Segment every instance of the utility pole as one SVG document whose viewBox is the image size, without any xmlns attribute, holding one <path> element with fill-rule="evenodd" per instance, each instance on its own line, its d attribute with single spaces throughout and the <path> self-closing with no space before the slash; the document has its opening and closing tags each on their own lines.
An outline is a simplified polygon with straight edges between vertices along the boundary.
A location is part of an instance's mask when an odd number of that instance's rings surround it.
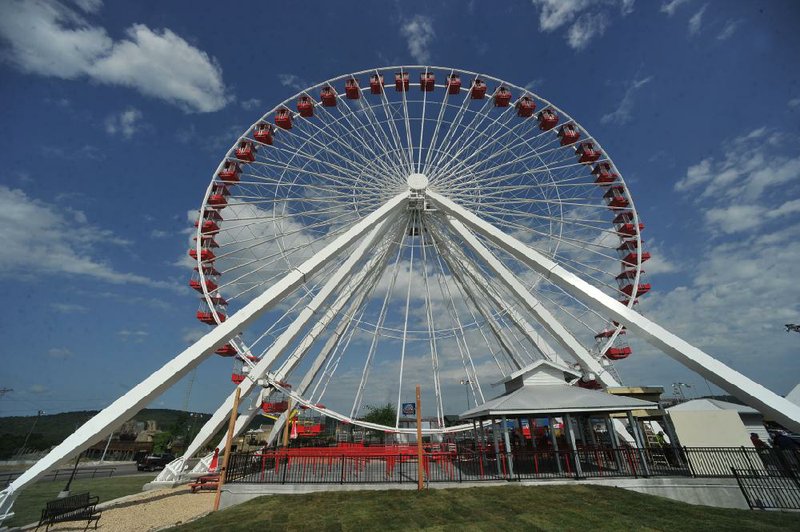
<svg viewBox="0 0 800 532">
<path fill-rule="evenodd" d="M 36 418 L 33 423 L 28 433 L 27 434 L 19 454 L 23 454 L 26 447 L 29 439 L 39 419 L 46 412 L 42 410 L 38 410 Z"/>
</svg>

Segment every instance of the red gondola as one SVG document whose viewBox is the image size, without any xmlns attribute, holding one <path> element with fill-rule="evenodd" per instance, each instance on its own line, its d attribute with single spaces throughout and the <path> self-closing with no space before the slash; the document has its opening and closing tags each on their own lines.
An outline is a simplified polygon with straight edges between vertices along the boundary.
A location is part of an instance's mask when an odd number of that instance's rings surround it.
<svg viewBox="0 0 800 532">
<path fill-rule="evenodd" d="M 201 235 L 201 246 L 204 248 L 218 248 L 219 244 L 214 240 L 214 235 Z M 197 239 L 196 236 L 192 238 L 196 243 Z"/>
<path fill-rule="evenodd" d="M 345 94 L 348 99 L 360 99 L 360 90 L 358 82 L 355 78 L 348 78 L 345 82 Z"/>
<path fill-rule="evenodd" d="M 228 343 L 220 347 L 215 350 L 215 354 L 225 357 L 231 357 L 236 355 L 237 351 L 233 345 Z"/>
<path fill-rule="evenodd" d="M 217 294 L 214 294 L 209 296 L 209 300 L 210 299 L 212 304 L 216 306 L 227 306 L 228 302 L 221 295 Z"/>
<path fill-rule="evenodd" d="M 431 72 L 424 72 L 420 74 L 420 89 L 425 92 L 430 92 L 434 90 L 435 84 L 435 75 Z"/>
<path fill-rule="evenodd" d="M 448 84 L 447 82 L 448 90 L 448 94 L 455 95 L 459 93 L 461 88 L 461 82 L 459 74 L 451 74 L 448 79 Z"/>
<path fill-rule="evenodd" d="M 259 142 L 263 144 L 269 145 L 273 145 L 273 138 L 274 130 L 273 125 L 261 122 L 257 125 L 254 134 L 254 138 Z"/>
<path fill-rule="evenodd" d="M 275 401 L 271 402 L 267 401 L 262 401 L 261 408 L 264 413 L 282 413 L 288 409 L 288 401 L 284 400 L 280 401 Z"/>
<path fill-rule="evenodd" d="M 585 389 L 596 390 L 602 389 L 602 385 L 595 379 L 585 381 L 581 379 L 577 381 L 577 386 Z"/>
<path fill-rule="evenodd" d="M 629 236 L 634 236 L 636 233 L 636 225 L 631 223 L 625 223 L 618 228 L 617 232 L 622 235 Z M 641 232 L 645 227 L 643 223 L 638 223 L 638 230 Z"/>
<path fill-rule="evenodd" d="M 551 130 L 557 125 L 559 121 L 559 117 L 553 110 L 549 109 L 543 109 L 537 116 L 539 123 L 539 128 L 544 131 Z"/>
<path fill-rule="evenodd" d="M 600 332 L 595 335 L 595 339 L 608 338 L 609 338 L 614 334 L 615 330 L 616 329 L 608 329 Z M 626 330 L 623 328 L 624 329 L 620 330 L 620 334 L 626 334 Z"/>
<path fill-rule="evenodd" d="M 636 269 L 630 269 L 622 272 L 615 277 L 618 280 L 628 279 L 632 279 L 636 277 L 637 271 Z"/>
<path fill-rule="evenodd" d="M 482 79 L 476 78 L 473 82 L 471 89 L 470 94 L 471 99 L 483 99 L 487 90 L 487 85 Z"/>
<path fill-rule="evenodd" d="M 559 129 L 558 136 L 561 140 L 560 142 L 562 146 L 570 145 L 578 141 L 580 137 L 580 133 L 577 129 L 573 124 L 564 124 Z"/>
<path fill-rule="evenodd" d="M 189 286 L 199 292 L 203 292 L 203 288 L 199 280 L 200 279 L 191 279 L 189 282 Z M 208 290 L 211 291 L 215 290 L 217 287 L 216 283 L 215 283 L 209 279 L 205 279 L 205 283 Z"/>
<path fill-rule="evenodd" d="M 592 142 L 585 142 L 580 144 L 576 151 L 576 155 L 578 156 L 579 162 L 584 164 L 596 162 L 601 156 L 602 152 L 596 148 Z"/>
<path fill-rule="evenodd" d="M 328 107 L 335 107 L 337 102 L 335 90 L 330 86 L 326 86 L 321 89 L 320 96 L 323 106 Z"/>
<path fill-rule="evenodd" d="M 244 381 L 245 377 L 243 374 L 237 373 L 232 373 L 231 378 L 232 382 L 237 385 L 241 384 Z"/>
<path fill-rule="evenodd" d="M 215 269 L 213 265 L 208 264 L 204 264 L 202 268 L 203 272 L 204 275 L 208 277 L 209 276 L 219 276 L 220 272 Z M 194 266 L 194 271 L 199 272 L 198 266 Z"/>
<path fill-rule="evenodd" d="M 643 295 L 651 290 L 651 283 L 642 283 L 638 285 L 637 291 L 637 295 Z M 628 284 L 621 288 L 621 292 L 625 293 L 626 295 L 631 296 L 633 291 L 633 284 Z"/>
<path fill-rule="evenodd" d="M 234 183 L 240 181 L 240 175 L 241 169 L 238 163 L 234 161 L 226 161 L 223 165 L 222 169 L 219 171 L 218 176 L 222 181 L 229 183 Z"/>
<path fill-rule="evenodd" d="M 215 255 L 211 250 L 207 249 L 201 249 L 200 256 L 200 260 L 203 262 L 211 261 L 215 259 Z M 197 253 L 196 248 L 191 248 L 188 253 L 191 258 L 197 260 Z"/>
<path fill-rule="evenodd" d="M 211 194 L 208 199 L 207 204 L 212 207 L 218 209 L 224 209 L 227 205 L 227 200 L 224 194 Z"/>
<path fill-rule="evenodd" d="M 637 261 L 637 252 L 631 252 L 624 256 L 622 260 L 623 265 L 628 265 L 635 266 Z M 641 262 L 643 263 L 651 258 L 651 253 L 642 251 Z"/>
<path fill-rule="evenodd" d="M 214 220 L 204 220 L 202 224 L 201 233 L 204 235 L 219 232 L 219 227 Z M 198 227 L 199 223 L 198 219 L 194 224 L 195 227 Z"/>
<path fill-rule="evenodd" d="M 631 348 L 626 346 L 627 347 L 612 347 L 607 350 L 605 354 L 606 358 L 613 360 L 621 360 L 626 358 L 631 355 L 632 351 Z"/>
<path fill-rule="evenodd" d="M 507 88 L 501 85 L 497 90 L 494 96 L 494 105 L 497 107 L 507 107 L 511 99 L 512 95 L 511 91 Z"/>
<path fill-rule="evenodd" d="M 399 72 L 395 74 L 395 85 L 396 91 L 400 92 L 404 92 L 408 90 L 409 86 L 409 76 L 408 72 L 403 72 L 401 73 Z"/>
<path fill-rule="evenodd" d="M 301 117 L 308 118 L 313 117 L 314 111 L 314 104 L 311 98 L 307 95 L 303 95 L 299 97 L 297 104 L 297 110 Z"/>
<path fill-rule="evenodd" d="M 241 161 L 250 162 L 254 162 L 257 151 L 252 141 L 242 140 L 236 149 L 236 158 Z"/>
<path fill-rule="evenodd" d="M 198 320 L 204 323 L 211 325 L 216 325 L 217 322 L 214 318 L 213 313 L 209 311 L 208 312 L 204 311 L 197 311 L 196 316 Z M 224 314 L 218 313 L 219 318 L 221 323 L 226 320 L 226 316 Z"/>
<path fill-rule="evenodd" d="M 528 96 L 524 96 L 516 103 L 517 115 L 520 117 L 526 118 L 532 116 L 536 108 L 536 105 L 532 98 Z"/>
<path fill-rule="evenodd" d="M 618 213 L 613 220 L 613 224 L 622 224 L 631 222 L 633 218 L 633 213 L 630 211 L 623 211 Z"/>
<path fill-rule="evenodd" d="M 287 130 L 292 128 L 292 115 L 289 109 L 283 108 L 277 111 L 275 115 L 275 121 L 276 125 L 282 128 Z"/>
<path fill-rule="evenodd" d="M 383 91 L 384 84 L 384 79 L 383 75 L 378 74 L 374 74 L 370 76 L 370 90 L 372 94 L 381 94 Z"/>
<path fill-rule="evenodd" d="M 607 162 L 601 162 L 596 165 L 592 171 L 592 174 L 596 176 L 595 183 L 601 185 L 612 183 L 618 178 L 617 174 L 613 173 L 611 165 Z"/>
</svg>

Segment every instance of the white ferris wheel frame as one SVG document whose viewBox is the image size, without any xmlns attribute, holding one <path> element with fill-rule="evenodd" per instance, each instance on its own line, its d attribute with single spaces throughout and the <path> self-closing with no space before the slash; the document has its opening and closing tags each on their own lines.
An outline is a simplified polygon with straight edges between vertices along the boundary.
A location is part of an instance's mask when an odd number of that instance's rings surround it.
<svg viewBox="0 0 800 532">
<path fill-rule="evenodd" d="M 382 266 L 380 259 L 368 261 L 360 270 L 355 271 L 359 261 L 389 225 L 389 221 L 412 202 L 425 202 L 442 213 L 450 229 L 462 239 L 521 304 L 521 309 L 535 318 L 580 365 L 607 386 L 617 385 L 615 377 L 565 329 L 482 242 L 487 242 L 513 257 L 583 304 L 618 321 L 617 335 L 623 325 L 669 356 L 748 404 L 793 430 L 800 432 L 800 407 L 760 385 L 633 310 L 495 225 L 416 180 L 408 179 L 408 190 L 393 197 L 346 230 L 313 256 L 294 268 L 201 338 L 76 430 L 0 493 L 0 520 L 7 517 L 18 492 L 63 461 L 71 458 L 110 434 L 148 403 L 184 376 L 221 346 L 231 341 L 264 313 L 296 290 L 348 249 L 351 254 L 327 280 L 308 305 L 282 333 L 267 356 L 251 364 L 249 375 L 238 387 L 243 397 L 263 383 L 288 394 L 298 403 L 344 421 L 354 422 L 367 428 L 386 429 L 382 425 L 360 422 L 327 410 L 306 400 L 303 395 L 344 330 L 345 321 L 340 321 L 295 392 L 286 388 L 281 381 L 324 329 L 344 312 L 352 314 L 366 293 L 357 286 Z M 179 477 L 187 460 L 212 438 L 232 409 L 232 395 L 218 409 L 181 458 L 169 467 L 166 473 Z M 559 357 L 554 350 L 534 329 L 519 310 L 509 315 L 511 321 L 546 358 Z M 269 366 L 290 346 L 314 315 L 336 293 L 336 298 L 278 372 L 269 372 Z M 484 302 L 496 300 L 497 295 L 478 269 L 467 263 L 459 271 L 470 278 Z M 246 427 L 255 409 L 237 419 L 237 432 Z M 445 258 L 456 263 L 464 259 L 455 253 L 446 253 Z M 409 175 L 421 169 L 422 155 L 420 150 L 416 168 L 410 166 Z M 639 225 L 636 211 L 629 196 L 634 223 Z M 199 227 L 196 251 L 199 256 L 201 235 Z M 464 427 L 449 427 L 444 431 L 457 431 Z M 493 332 L 502 338 L 503 332 L 496 328 Z M 641 260 L 642 248 L 639 244 L 637 254 Z M 395 429 L 400 433 L 417 429 Z M 378 72 L 366 70 L 356 74 Z"/>
</svg>

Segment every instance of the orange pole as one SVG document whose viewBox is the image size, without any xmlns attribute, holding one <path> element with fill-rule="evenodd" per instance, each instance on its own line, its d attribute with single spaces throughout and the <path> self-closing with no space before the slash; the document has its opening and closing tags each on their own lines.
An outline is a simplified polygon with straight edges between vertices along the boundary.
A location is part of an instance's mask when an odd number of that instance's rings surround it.
<svg viewBox="0 0 800 532">
<path fill-rule="evenodd" d="M 417 445 L 418 467 L 418 490 L 421 491 L 424 487 L 424 476 L 423 453 L 421 419 L 421 390 L 420 385 L 416 385 L 416 411 L 417 433 Z"/>
<path fill-rule="evenodd" d="M 222 485 L 223 486 L 229 460 L 232 443 L 233 433 L 235 428 L 235 424 L 238 413 L 238 408 L 240 396 L 240 388 L 237 387 L 228 427 L 222 467 L 219 471 L 219 479 L 218 481 L 214 504 L 213 511 L 218 511 L 220 502 Z"/>
</svg>

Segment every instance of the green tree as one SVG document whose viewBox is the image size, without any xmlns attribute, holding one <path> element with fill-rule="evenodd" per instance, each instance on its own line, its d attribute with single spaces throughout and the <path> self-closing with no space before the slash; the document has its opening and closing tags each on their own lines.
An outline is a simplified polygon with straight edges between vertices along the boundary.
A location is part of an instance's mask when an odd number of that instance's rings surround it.
<svg viewBox="0 0 800 532">
<path fill-rule="evenodd" d="M 361 419 L 364 421 L 383 425 L 394 426 L 396 419 L 396 410 L 394 405 L 388 402 L 387 404 L 379 406 L 370 405 L 366 407 L 367 412 Z M 369 431 L 369 435 L 379 437 L 382 443 L 385 443 L 386 433 L 379 431 Z"/>
<path fill-rule="evenodd" d="M 153 437 L 153 453 L 158 454 L 165 453 L 169 450 L 172 438 L 172 433 L 168 432 L 158 432 Z"/>
</svg>

